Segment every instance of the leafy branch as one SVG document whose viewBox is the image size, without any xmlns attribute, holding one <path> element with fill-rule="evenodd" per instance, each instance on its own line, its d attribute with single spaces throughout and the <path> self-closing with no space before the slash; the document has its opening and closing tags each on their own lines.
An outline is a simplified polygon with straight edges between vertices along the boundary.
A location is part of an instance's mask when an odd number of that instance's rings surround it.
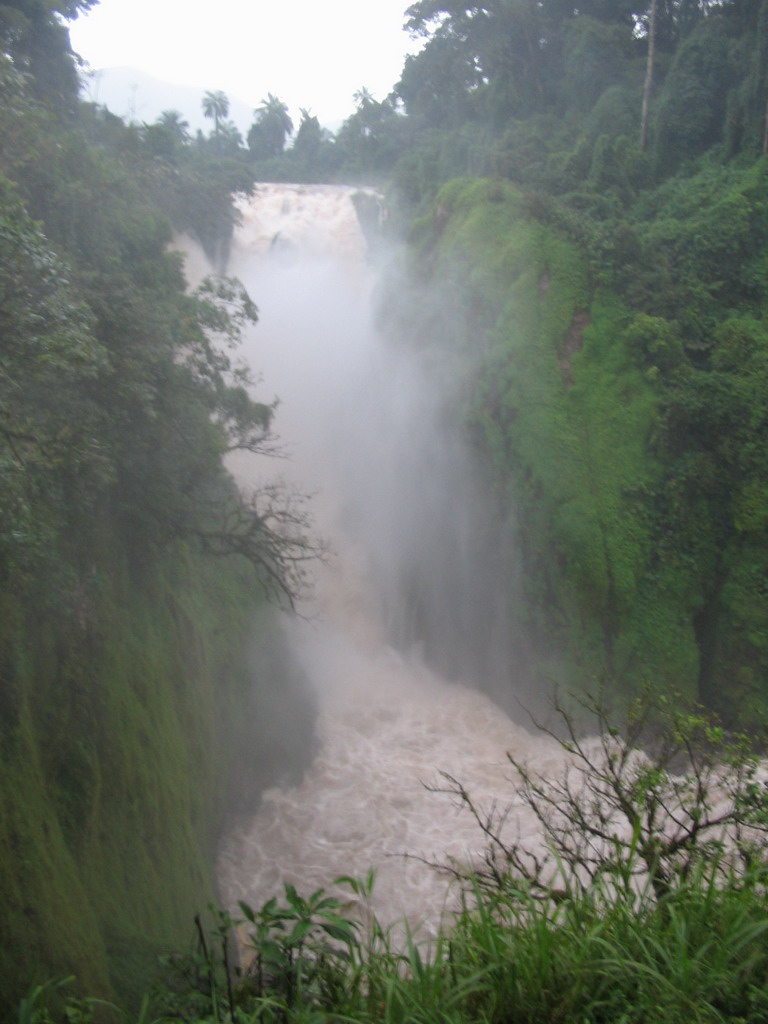
<svg viewBox="0 0 768 1024">
<path fill-rule="evenodd" d="M 238 451 L 277 458 L 284 455 L 271 428 L 276 403 L 266 404 L 252 398 L 253 378 L 247 365 L 234 362 L 228 351 L 238 345 L 246 328 L 258 320 L 257 308 L 237 279 L 209 276 L 192 296 L 198 330 L 191 333 L 182 355 L 191 385 L 203 399 L 212 421 L 220 431 L 222 456 Z M 324 555 L 324 544 L 311 538 L 306 499 L 279 482 L 268 483 L 248 492 L 233 487 L 226 497 L 215 502 L 208 516 L 185 528 L 200 540 L 205 550 L 216 555 L 240 555 L 253 565 L 267 596 L 283 607 L 293 609 L 308 580 L 308 563 Z"/>
</svg>

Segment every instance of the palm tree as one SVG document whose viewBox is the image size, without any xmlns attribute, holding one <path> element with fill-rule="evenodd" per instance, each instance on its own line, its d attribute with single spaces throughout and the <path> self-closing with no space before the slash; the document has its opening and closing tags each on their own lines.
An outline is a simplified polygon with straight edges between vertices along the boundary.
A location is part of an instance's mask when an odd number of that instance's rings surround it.
<svg viewBox="0 0 768 1024">
<path fill-rule="evenodd" d="M 178 110 L 163 110 L 158 119 L 157 123 L 165 128 L 174 138 L 180 142 L 186 142 L 189 138 L 189 124 Z"/>
<path fill-rule="evenodd" d="M 361 89 L 354 92 L 353 99 L 358 110 L 371 106 L 375 103 L 374 97 L 366 87 L 362 87 Z"/>
<path fill-rule="evenodd" d="M 283 152 L 286 139 L 292 134 L 294 126 L 288 111 L 288 106 L 275 95 L 268 93 L 267 97 L 255 111 L 256 120 L 260 128 L 260 133 L 271 155 L 278 155 Z"/>
<path fill-rule="evenodd" d="M 214 118 L 214 134 L 218 134 L 220 121 L 227 118 L 229 111 L 229 100 L 225 93 L 221 91 L 209 91 L 204 94 L 202 102 L 202 108 L 205 117 Z"/>
<path fill-rule="evenodd" d="M 300 107 L 301 119 L 292 151 L 296 158 L 309 162 L 315 159 L 324 140 L 323 131 L 316 116 L 312 115 L 308 109 Z"/>
</svg>

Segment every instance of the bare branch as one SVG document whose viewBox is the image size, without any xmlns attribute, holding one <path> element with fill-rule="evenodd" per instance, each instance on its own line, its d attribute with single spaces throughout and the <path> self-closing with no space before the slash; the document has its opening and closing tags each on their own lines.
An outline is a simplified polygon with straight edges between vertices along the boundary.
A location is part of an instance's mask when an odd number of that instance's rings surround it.
<svg viewBox="0 0 768 1024">
<path fill-rule="evenodd" d="M 312 562 L 323 557 L 326 553 L 324 545 L 310 536 L 310 521 L 306 506 L 306 497 L 291 492 L 281 482 L 265 485 L 248 495 L 240 494 L 232 499 L 217 527 L 197 528 L 196 534 L 208 552 L 217 555 L 241 555 L 253 565 L 268 596 L 283 606 L 294 609 L 297 600 L 305 589 L 308 581 L 307 566 Z"/>
<path fill-rule="evenodd" d="M 562 731 L 542 730 L 560 744 L 567 762 L 560 778 L 544 778 L 508 754 L 518 795 L 539 824 L 545 851 L 542 855 L 518 838 L 511 840 L 503 834 L 512 820 L 512 806 L 502 809 L 494 802 L 487 810 L 477 805 L 460 780 L 441 772 L 445 785 L 427 788 L 451 795 L 471 814 L 488 844 L 480 864 L 462 866 L 452 861 L 444 869 L 470 886 L 508 891 L 524 882 L 527 892 L 549 900 L 610 879 L 609 891 L 634 901 L 650 897 L 661 901 L 677 881 L 684 882 L 694 870 L 701 870 L 713 881 L 732 879 L 737 862 L 745 869 L 767 864 L 765 850 L 755 839 L 768 831 L 768 782 L 758 782 L 758 762 L 745 737 L 728 738 L 702 714 L 675 712 L 664 701 L 647 698 L 630 709 L 623 738 L 599 699 L 581 702 L 598 726 L 597 736 L 589 740 L 578 732 L 573 716 L 558 703 Z M 553 884 L 563 877 L 563 889 Z"/>
</svg>

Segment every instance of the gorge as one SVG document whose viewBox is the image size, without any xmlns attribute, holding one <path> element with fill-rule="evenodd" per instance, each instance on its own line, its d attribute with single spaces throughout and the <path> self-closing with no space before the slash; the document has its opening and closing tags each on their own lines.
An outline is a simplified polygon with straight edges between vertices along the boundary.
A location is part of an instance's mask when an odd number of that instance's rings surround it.
<svg viewBox="0 0 768 1024">
<path fill-rule="evenodd" d="M 463 684 L 492 684 L 482 674 L 500 663 L 501 653 L 491 649 L 500 584 L 479 540 L 489 531 L 462 426 L 450 420 L 445 407 L 462 381 L 437 339 L 421 338 L 417 348 L 394 336 L 376 309 L 379 279 L 398 253 L 368 253 L 349 187 L 262 185 L 242 205 L 228 270 L 242 280 L 259 305 L 259 321 L 245 347 L 248 360 L 263 376 L 261 389 L 279 396 L 275 425 L 286 459 L 238 459 L 232 467 L 242 487 L 276 474 L 307 495 L 316 530 L 329 543 L 325 563 L 315 566 L 309 595 L 283 626 L 317 712 L 316 750 L 300 783 L 267 789 L 255 819 L 242 822 L 226 841 L 219 861 L 223 893 L 232 908 L 239 899 L 258 907 L 289 883 L 305 891 L 327 886 L 342 873 L 363 877 L 372 866 L 378 872 L 372 907 L 385 925 L 403 918 L 435 935 L 446 900 L 445 880 L 416 858 L 472 862 L 485 842 L 475 823 L 445 797 L 428 791 L 443 770 L 465 782 L 481 804 L 515 802 L 506 751 L 539 764 L 563 760 L 551 740 L 536 739 L 482 693 Z M 454 680 L 441 679 L 427 652 L 442 648 Z M 536 823 L 519 810 L 512 826 L 536 834 Z M 502 683 L 514 693 L 508 665 Z M 409 602 L 423 605 L 423 614 L 411 614 Z M 419 637 L 414 622 L 429 631 Z"/>
<path fill-rule="evenodd" d="M 743 872 L 720 858 L 719 835 L 700 821 L 718 810 L 724 762 L 736 786 L 729 814 L 768 821 L 760 763 L 768 714 L 768 161 L 765 137 L 768 0 L 508 0 L 466 7 L 420 0 L 405 15 L 421 43 L 384 101 L 361 88 L 353 112 L 334 135 L 306 107 L 294 126 L 283 98 L 268 91 L 245 138 L 227 120 L 228 97 L 207 81 L 210 130 L 192 135 L 180 111 L 164 111 L 154 124 L 126 122 L 83 98 L 66 27 L 92 0 L 13 0 L 0 6 L 0 913 L 0 1020 L 72 976 L 70 1020 L 88 1017 L 91 994 L 140 1013 L 144 992 L 240 899 L 257 907 L 287 884 L 305 893 L 376 866 L 375 913 L 433 938 L 452 897 L 425 861 L 474 860 L 485 840 L 441 770 L 465 784 L 482 809 L 511 807 L 508 834 L 535 843 L 529 790 L 514 782 L 508 754 L 540 770 L 552 788 L 533 792 L 555 814 L 548 840 L 567 863 L 598 863 L 584 902 L 536 887 L 520 864 L 489 887 L 496 930 L 484 948 L 471 918 L 427 945 L 439 954 L 423 976 L 460 987 L 424 990 L 418 1013 L 397 984 L 421 979 L 417 963 L 381 962 L 378 982 L 342 973 L 343 1006 L 312 978 L 311 1005 L 251 1004 L 262 1024 L 329 1017 L 390 1024 L 477 1021 L 675 1022 L 766 1019 L 765 869 L 763 847 L 741 846 Z M 543 719 L 552 693 L 604 694 L 622 724 L 597 751 L 622 770 L 606 782 L 591 745 L 566 751 L 529 733 L 527 711 Z M 189 290 L 175 240 L 193 236 L 201 263 L 242 277 L 259 312 L 231 281 Z M 664 711 L 672 733 L 653 728 L 643 755 L 615 754 L 638 706 Z M 215 999 L 174 1013 L 185 1021 L 237 1015 Z M 574 751 L 586 789 L 569 790 L 560 773 Z M 259 386 L 249 393 L 238 370 L 238 341 Z M 679 781 L 683 762 L 718 790 Z M 532 949 L 527 990 L 519 988 L 522 949 Z M 245 454 L 268 443 L 279 434 L 277 459 Z M 297 599 L 294 585 L 304 569 L 311 585 Z M 656 882 L 637 903 L 637 877 Z M 258 495 L 279 500 L 270 519 Z M 378 187 L 388 196 L 384 231 Z M 323 561 L 302 560 L 320 544 Z"/>
</svg>

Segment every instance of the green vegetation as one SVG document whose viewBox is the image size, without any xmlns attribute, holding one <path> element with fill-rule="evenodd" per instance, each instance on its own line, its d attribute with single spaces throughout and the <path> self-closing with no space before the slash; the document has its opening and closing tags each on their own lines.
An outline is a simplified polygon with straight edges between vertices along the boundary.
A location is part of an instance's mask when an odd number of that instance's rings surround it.
<svg viewBox="0 0 768 1024">
<path fill-rule="evenodd" d="M 600 887 L 587 896 L 553 906 L 535 898 L 524 888 L 478 898 L 456 922 L 450 936 L 436 940 L 427 952 L 413 942 L 404 953 L 393 949 L 385 936 L 352 940 L 340 951 L 316 934 L 304 939 L 293 994 L 286 996 L 281 983 L 257 996 L 248 981 L 233 990 L 231 1007 L 237 1020 L 294 1022 L 332 1018 L 376 1024 L 388 1022 L 500 1022 L 512 1020 L 527 1024 L 553 1019 L 569 1024 L 688 1024 L 692 1020 L 715 1024 L 760 1024 L 766 1012 L 766 969 L 765 908 L 759 897 L 757 880 L 749 879 L 745 888 L 720 891 L 695 885 L 682 886 L 658 905 L 629 905 Z M 168 999 L 165 1009 L 137 1019 L 218 1021 L 233 1019 L 223 973 L 219 977 L 215 1002 L 195 989 Z M 78 1001 L 68 1006 L 69 1015 L 92 1021 L 94 1011 L 107 1015 L 104 1007 Z M 186 961 L 185 978 L 196 971 L 200 979 L 211 977 L 205 957 L 199 954 Z M 41 1024 L 52 1019 L 42 1007 L 43 992 L 21 1019 Z M 291 931 L 285 931 L 277 944 L 283 957 L 292 948 Z"/>
<path fill-rule="evenodd" d="M 745 722 L 764 714 L 768 680 L 763 560 L 765 529 L 762 498 L 766 365 L 761 356 L 765 338 L 757 273 L 766 242 L 761 215 L 766 168 L 763 160 L 746 171 L 703 169 L 684 187 L 668 183 L 656 192 L 654 216 L 644 219 L 650 196 L 637 203 L 636 226 L 601 224 L 619 242 L 631 232 L 638 254 L 617 264 L 575 234 L 562 206 L 538 201 L 509 182 L 468 179 L 447 184 L 438 194 L 432 214 L 417 223 L 413 233 L 414 307 L 421 302 L 421 287 L 433 288 L 432 313 L 418 312 L 419 328 L 457 348 L 475 368 L 470 400 L 464 413 L 489 474 L 520 578 L 519 622 L 509 624 L 531 643 L 529 671 L 542 689 L 555 683 L 591 687 L 599 680 L 613 680 L 629 693 L 649 684 L 684 691 Z M 717 181 L 717 203 L 708 202 Z"/>
<path fill-rule="evenodd" d="M 242 331 L 256 320 L 256 308 L 237 282 L 213 277 L 189 295 L 178 254 L 169 251 L 174 228 L 193 230 L 211 251 L 226 242 L 232 222 L 231 189 L 250 180 L 215 152 L 193 153 L 175 178 L 157 155 L 159 133 L 145 133 L 77 100 L 77 79 L 61 16 L 87 6 L 20 0 L 0 7 L 0 527 L 0 1016 L 9 1014 L 30 985 L 73 973 L 84 990 L 130 1002 L 156 971 L 158 952 L 186 943 L 195 910 L 216 897 L 212 869 L 218 836 L 232 807 L 246 807 L 275 770 L 273 756 L 283 740 L 280 724 L 259 722 L 267 690 L 282 683 L 289 694 L 296 683 L 281 666 L 266 597 L 290 605 L 302 581 L 303 565 L 312 554 L 302 511 L 276 489 L 242 495 L 223 466 L 228 451 L 269 449 L 272 407 L 258 401 L 234 351 Z M 308 723 L 300 718 L 282 756 L 305 745 Z M 184 128 L 167 118 L 165 141 Z"/>
<path fill-rule="evenodd" d="M 465 6 L 426 0 L 409 7 L 410 28 L 427 39 L 424 50 L 409 59 L 397 87 L 411 132 L 407 151 L 394 168 L 392 186 L 403 210 L 419 215 L 410 230 L 413 290 L 397 282 L 398 327 L 435 338 L 470 365 L 463 415 L 502 523 L 500 559 L 507 567 L 514 611 L 509 623 L 532 692 L 609 683 L 628 696 L 649 685 L 699 698 L 730 721 L 752 726 L 768 713 L 768 613 L 765 570 L 765 344 L 766 162 L 763 130 L 768 88 L 763 51 L 768 9 L 764 2 L 657 0 L 649 117 L 641 140 L 641 112 L 651 29 L 651 3 L 498 2 Z"/>
<path fill-rule="evenodd" d="M 236 282 L 217 277 L 190 296 L 170 245 L 175 230 L 191 233 L 222 272 L 236 215 L 231 195 L 264 180 L 390 182 L 395 224 L 409 228 L 413 275 L 387 305 L 414 336 L 436 338 L 470 367 L 453 414 L 465 422 L 500 520 L 498 563 L 508 570 L 512 634 L 532 690 L 609 684 L 625 704 L 646 687 L 695 697 L 733 726 L 751 728 L 768 716 L 768 332 L 766 328 L 768 0 L 496 0 L 475 4 L 420 0 L 407 10 L 410 29 L 426 41 L 384 101 L 362 89 L 336 138 L 305 108 L 296 131 L 283 101 L 268 93 L 245 140 L 229 120 L 227 96 L 211 91 L 203 101 L 213 129 L 192 139 L 181 116 L 169 110 L 153 125 L 129 125 L 79 98 L 65 24 L 91 0 L 8 0 L 0 5 L 0 652 L 0 1008 L 50 977 L 75 973 L 82 990 L 129 1002 L 144 985 L 159 950 L 182 946 L 200 903 L 214 898 L 209 864 L 227 800 L 246 803 L 250 778 L 267 779 L 280 722 L 249 738 L 242 722 L 259 719 L 262 693 L 284 674 L 264 598 L 290 605 L 311 551 L 303 515 L 278 490 L 242 495 L 223 467 L 227 452 L 268 448 L 273 408 L 257 401 L 232 349 L 257 310 Z M 365 939 L 323 892 L 248 912 L 261 968 L 231 995 L 213 972 L 212 947 L 196 962 L 209 988 L 191 1008 L 168 1007 L 170 1017 L 222 1018 L 237 998 L 242 1018 L 400 1020 L 756 1021 L 765 1019 L 765 867 L 759 849 L 735 864 L 717 844 L 690 860 L 686 836 L 660 892 L 651 846 L 633 845 L 566 896 L 518 859 L 515 873 L 468 876 L 467 909 L 427 954 L 414 943 L 399 952 L 376 926 Z M 629 806 L 668 807 L 670 763 L 633 775 Z M 736 774 L 745 787 L 733 806 L 762 826 L 763 792 L 753 776 Z M 24 1020 L 44 1019 L 42 986 L 22 1006 Z M 648 887 L 620 886 L 639 864 L 650 876 Z M 548 796 L 528 779 L 528 795 L 546 809 Z M 89 1005 L 71 1003 L 69 1019 L 88 1018 Z M 580 856 L 548 834 L 562 859 Z M 294 750 L 308 747 L 294 720 Z M 256 648 L 244 650 L 258 620 Z"/>
<path fill-rule="evenodd" d="M 443 868 L 461 884 L 461 908 L 440 935 L 428 943 L 409 934 L 398 944 L 369 911 L 375 877 L 336 880 L 337 897 L 320 890 L 304 898 L 292 885 L 257 911 L 243 903 L 236 921 L 222 913 L 208 936 L 201 924 L 196 952 L 167 961 L 165 985 L 146 998 L 139 1020 L 304 1022 L 332 1018 L 365 1022 L 531 1022 L 557 1020 L 567 1024 L 667 1024 L 761 1022 L 768 1007 L 768 931 L 765 882 L 766 788 L 758 779 L 758 764 L 743 737 L 727 739 L 704 718 L 641 701 L 632 707 L 621 731 L 649 751 L 643 756 L 625 742 L 598 703 L 585 709 L 598 718 L 597 738 L 583 743 L 566 715 L 563 749 L 572 759 L 562 778 L 542 779 L 520 765 L 523 799 L 542 823 L 550 852 L 502 839 L 503 809 L 477 807 L 460 785 L 449 788 L 474 815 L 491 843 L 484 864 L 475 870 L 453 862 Z M 20 1024 L 47 1023 L 46 1001 L 55 1013 L 57 991 L 35 990 L 22 1005 Z M 248 967 L 236 968 L 231 929 L 236 924 L 244 944 Z M 96 1006 L 70 1002 L 69 1018 L 90 1020 Z"/>
<path fill-rule="evenodd" d="M 469 416 L 477 443 L 486 453 L 502 507 L 513 518 L 508 528 L 525 569 L 519 629 L 533 639 L 546 661 L 530 670 L 542 672 L 544 684 L 554 679 L 589 685 L 598 677 L 620 679 L 625 687 L 651 682 L 695 690 L 697 661 L 691 630 L 681 632 L 680 614 L 674 615 L 675 590 L 665 606 L 663 585 L 653 565 L 656 543 L 645 497 L 661 480 L 660 458 L 647 447 L 658 418 L 658 392 L 622 340 L 632 315 L 608 289 L 592 285 L 579 248 L 530 216 L 522 193 L 511 185 L 469 181 L 448 186 L 439 194 L 434 217 L 419 228 L 417 261 L 451 293 L 458 307 L 478 312 L 465 318 L 467 336 L 463 343 L 480 366 Z"/>
<path fill-rule="evenodd" d="M 10 1008 L 31 979 L 75 972 L 81 985 L 101 994 L 116 992 L 126 999 L 151 977 L 159 951 L 183 941 L 201 897 L 214 898 L 210 869 L 216 837 L 223 824 L 222 798 L 230 765 L 220 751 L 251 685 L 247 665 L 240 651 L 253 628 L 253 606 L 246 598 L 246 580 L 207 569 L 179 546 L 169 550 L 163 566 L 134 571 L 125 562 L 125 551 L 118 544 L 94 556 L 94 578 L 75 608 L 40 610 L 22 619 L 21 602 L 5 599 L 3 621 L 3 752 L 0 880 L 5 902 L 0 937 L 1 1004 Z M 240 737 L 238 755 L 246 758 L 247 748 Z"/>
</svg>

